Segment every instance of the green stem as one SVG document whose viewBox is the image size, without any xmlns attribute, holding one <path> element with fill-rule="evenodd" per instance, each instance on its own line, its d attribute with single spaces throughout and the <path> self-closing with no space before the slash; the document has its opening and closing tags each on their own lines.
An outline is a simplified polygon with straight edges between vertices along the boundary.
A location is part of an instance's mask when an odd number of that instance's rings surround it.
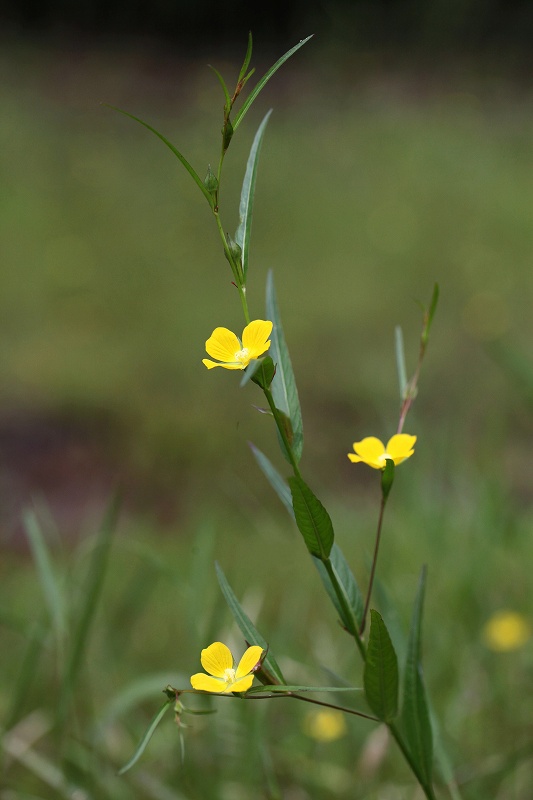
<svg viewBox="0 0 533 800">
<path fill-rule="evenodd" d="M 366 622 L 374 581 L 380 544 L 384 513 L 387 498 L 383 494 L 382 496 L 378 523 L 372 564 L 369 583 L 365 603 L 361 625 L 359 629 L 359 637 L 363 634 Z"/>
<path fill-rule="evenodd" d="M 347 619 L 353 620 L 353 627 L 347 631 L 354 637 L 354 638 L 364 663 L 366 660 L 366 649 L 359 633 L 357 623 L 349 606 L 346 601 L 346 599 L 337 579 L 331 560 L 328 558 L 321 563 L 323 563 L 327 571 L 339 602 Z"/>
<path fill-rule="evenodd" d="M 406 760 L 424 792 L 427 800 L 437 800 L 432 785 L 426 783 L 424 779 L 421 775 L 417 765 L 413 760 L 409 751 L 402 737 L 394 723 L 389 723 L 388 726 L 391 733 Z"/>
<path fill-rule="evenodd" d="M 281 438 L 294 473 L 296 477 L 302 478 L 298 464 L 284 426 L 280 416 L 280 412 L 275 405 L 273 397 L 270 389 L 263 389 L 266 398 L 275 421 L 279 434 Z"/>
</svg>

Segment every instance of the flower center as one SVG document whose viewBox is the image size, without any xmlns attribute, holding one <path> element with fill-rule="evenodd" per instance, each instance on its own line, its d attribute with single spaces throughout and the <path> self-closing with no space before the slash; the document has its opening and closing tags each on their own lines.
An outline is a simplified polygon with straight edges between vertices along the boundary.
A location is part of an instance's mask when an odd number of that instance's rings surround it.
<svg viewBox="0 0 533 800">
<path fill-rule="evenodd" d="M 385 466 L 386 464 L 386 460 L 388 459 L 393 460 L 391 456 L 386 452 L 384 453 L 378 457 L 378 461 Z"/>
<path fill-rule="evenodd" d="M 228 684 L 232 684 L 236 682 L 236 674 L 235 669 L 231 668 L 227 668 L 224 672 L 224 677 Z"/>
<path fill-rule="evenodd" d="M 244 363 L 248 363 L 249 359 L 249 352 L 248 348 L 243 348 L 243 349 L 235 353 L 235 359 L 237 362 Z"/>
</svg>

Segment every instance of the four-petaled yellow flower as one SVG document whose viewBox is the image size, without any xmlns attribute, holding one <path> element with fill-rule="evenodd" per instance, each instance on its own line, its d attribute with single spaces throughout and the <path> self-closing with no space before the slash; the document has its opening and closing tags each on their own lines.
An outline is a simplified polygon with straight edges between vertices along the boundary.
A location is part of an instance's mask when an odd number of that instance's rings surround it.
<svg viewBox="0 0 533 800">
<path fill-rule="evenodd" d="M 256 359 L 265 353 L 269 348 L 271 343 L 269 339 L 273 325 L 271 321 L 259 320 L 254 320 L 245 327 L 242 336 L 242 341 L 229 329 L 222 327 L 217 327 L 206 342 L 205 346 L 208 354 L 222 363 L 218 363 L 204 358 L 202 363 L 209 369 L 220 367 L 233 370 L 244 370 L 249 364 L 251 360 Z"/>
<path fill-rule="evenodd" d="M 242 657 L 236 669 L 234 667 L 234 659 L 228 647 L 220 642 L 215 642 L 201 652 L 201 664 L 208 674 L 198 673 L 190 677 L 191 684 L 195 690 L 219 693 L 240 692 L 246 692 L 251 688 L 254 678 L 253 670 L 260 661 L 263 650 L 260 646 L 252 646 L 248 648 Z"/>
<path fill-rule="evenodd" d="M 381 441 L 375 437 L 366 437 L 362 441 L 353 443 L 354 453 L 349 453 L 348 457 L 353 463 L 362 462 L 375 469 L 384 469 L 386 466 L 386 460 L 391 459 L 396 466 L 411 456 L 414 452 L 414 446 L 417 437 L 406 434 L 397 434 L 391 437 L 386 446 Z"/>
</svg>

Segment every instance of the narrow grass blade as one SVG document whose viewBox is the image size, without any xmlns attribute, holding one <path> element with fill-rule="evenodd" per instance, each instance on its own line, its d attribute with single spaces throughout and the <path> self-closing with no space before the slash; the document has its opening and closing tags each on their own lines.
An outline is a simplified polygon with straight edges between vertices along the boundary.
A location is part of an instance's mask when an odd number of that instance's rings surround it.
<svg viewBox="0 0 533 800">
<path fill-rule="evenodd" d="M 337 612 L 344 627 L 352 634 L 356 633 L 359 629 L 362 619 L 364 604 L 363 598 L 355 578 L 340 548 L 334 542 L 330 554 L 330 560 L 338 584 L 341 588 L 346 605 L 351 612 L 349 617 L 340 601 L 333 585 L 331 577 L 323 563 L 320 559 L 315 558 L 314 562 L 326 590 Z"/>
<path fill-rule="evenodd" d="M 328 693 L 345 692 L 358 692 L 363 690 L 356 687 L 338 687 L 318 686 L 296 685 L 283 685 L 275 684 L 273 685 L 266 685 L 254 687 L 247 692 L 247 695 L 269 693 L 275 694 L 289 692 L 297 692 L 301 693 L 308 692 L 324 692 Z"/>
<path fill-rule="evenodd" d="M 366 698 L 370 707 L 379 719 L 387 723 L 392 721 L 398 713 L 398 695 L 399 677 L 397 657 L 385 624 L 380 614 L 372 608 L 371 613 L 371 624 L 364 673 L 364 686 Z"/>
<path fill-rule="evenodd" d="M 245 283 L 246 282 L 249 260 L 249 252 L 253 211 L 253 205 L 259 157 L 265 130 L 272 111 L 270 109 L 263 119 L 255 135 L 248 159 L 241 192 L 239 211 L 239 225 L 235 234 L 235 241 L 242 249 L 242 264 Z"/>
<path fill-rule="evenodd" d="M 220 72 L 216 68 L 211 65 L 208 65 L 210 69 L 211 69 L 218 79 L 224 93 L 226 103 L 225 105 L 228 115 L 231 108 L 231 98 L 226 84 Z"/>
<path fill-rule="evenodd" d="M 35 620 L 28 631 L 28 639 L 25 651 L 18 665 L 16 680 L 9 688 L 9 695 L 10 701 L 2 723 L 3 730 L 8 731 L 13 727 L 24 712 L 26 699 L 30 694 L 31 687 L 37 678 L 39 661 L 43 650 L 47 630 L 42 621 Z"/>
<path fill-rule="evenodd" d="M 266 84 L 279 68 L 298 50 L 312 38 L 312 35 L 302 40 L 296 45 L 288 51 L 271 67 L 259 81 L 251 92 L 235 117 L 233 124 L 233 129 L 235 131 L 254 101 L 262 90 Z"/>
<path fill-rule="evenodd" d="M 311 554 L 324 561 L 329 557 L 334 541 L 334 532 L 330 516 L 322 504 L 301 477 L 294 476 L 289 479 L 289 483 L 292 495 L 294 511 L 297 525 L 304 539 L 306 546 Z"/>
<path fill-rule="evenodd" d="M 132 768 L 142 755 L 161 720 L 165 714 L 174 703 L 174 699 L 168 699 L 154 717 L 139 744 L 131 759 L 119 770 L 118 775 L 122 775 L 130 769 Z"/>
<path fill-rule="evenodd" d="M 421 666 L 421 627 L 426 575 L 426 570 L 424 566 L 421 573 L 412 617 L 407 650 L 404 679 L 403 704 L 401 718 L 404 731 L 411 755 L 427 784 L 431 786 L 433 769 L 433 737 L 428 704 Z"/>
<path fill-rule="evenodd" d="M 251 30 L 248 35 L 248 40 L 247 49 L 244 61 L 240 71 L 237 83 L 239 84 L 244 78 L 251 60 L 253 45 L 252 32 L 251 34 Z"/>
<path fill-rule="evenodd" d="M 258 645 L 268 652 L 263 662 L 266 671 L 277 681 L 282 684 L 286 683 L 279 667 L 270 651 L 266 641 L 257 630 L 242 608 L 226 578 L 222 569 L 218 563 L 215 563 L 218 581 L 222 592 L 237 624 L 246 641 L 251 645 Z"/>
<path fill-rule="evenodd" d="M 206 198 L 211 208 L 214 208 L 214 201 L 212 196 L 197 173 L 187 160 L 175 146 L 162 134 L 150 125 L 141 119 L 126 111 L 117 107 L 107 104 L 103 104 L 108 107 L 126 116 L 142 125 L 159 138 L 172 152 L 182 164 L 193 179 Z"/>
<path fill-rule="evenodd" d="M 407 377 L 404 346 L 403 333 L 400 326 L 396 326 L 395 331 L 395 348 L 397 372 L 399 383 L 400 397 L 403 401 L 406 396 L 406 390 L 408 381 Z"/>
<path fill-rule="evenodd" d="M 294 510 L 292 504 L 292 496 L 288 485 L 285 480 L 272 464 L 268 458 L 253 444 L 249 443 L 252 452 L 260 468 L 281 501 L 294 520 Z"/>
<path fill-rule="evenodd" d="M 99 600 L 108 563 L 112 537 L 115 529 L 119 507 L 119 500 L 116 496 L 112 501 L 102 524 L 92 556 L 80 607 L 77 611 L 77 618 L 73 626 L 72 637 L 72 644 L 68 659 L 67 666 L 58 707 L 58 724 L 63 723 L 71 696 L 76 684 L 83 656 L 88 643 L 90 630 Z"/>
<path fill-rule="evenodd" d="M 437 307 L 439 296 L 439 285 L 436 283 L 433 290 L 432 296 L 428 310 L 426 314 L 424 329 L 422 335 L 422 341 L 423 345 L 426 345 L 428 340 L 431 326 Z"/>
<path fill-rule="evenodd" d="M 303 422 L 297 388 L 291 361 L 285 340 L 275 290 L 273 274 L 270 270 L 267 277 L 266 294 L 266 317 L 274 323 L 271 338 L 270 354 L 276 365 L 276 373 L 272 382 L 271 389 L 276 407 L 286 414 L 290 420 L 292 429 L 292 449 L 297 461 L 301 458 L 303 447 Z"/>
<path fill-rule="evenodd" d="M 51 557 L 36 514 L 32 511 L 27 511 L 24 515 L 24 525 L 30 545 L 43 592 L 45 603 L 49 614 L 60 661 L 62 658 L 64 639 L 66 631 L 66 610 L 64 594 L 58 577 L 53 566 Z"/>
</svg>

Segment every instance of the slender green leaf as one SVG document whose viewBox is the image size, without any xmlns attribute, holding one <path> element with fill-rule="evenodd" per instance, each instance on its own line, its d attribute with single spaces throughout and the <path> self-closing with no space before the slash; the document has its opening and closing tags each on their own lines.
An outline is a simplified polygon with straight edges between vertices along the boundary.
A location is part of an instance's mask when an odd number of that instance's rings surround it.
<svg viewBox="0 0 533 800">
<path fill-rule="evenodd" d="M 397 657 L 385 624 L 380 614 L 372 608 L 370 632 L 367 649 L 367 656 L 364 669 L 364 685 L 365 693 L 369 706 L 379 719 L 385 722 L 390 722 L 396 717 L 398 710 L 398 692 L 399 678 Z"/>
<path fill-rule="evenodd" d="M 334 542 L 330 554 L 330 560 L 337 582 L 340 587 L 345 600 L 346 606 L 352 611 L 348 618 L 345 609 L 339 599 L 330 575 L 323 562 L 315 557 L 314 562 L 327 592 L 338 613 L 343 626 L 352 634 L 358 631 L 362 620 L 364 605 L 363 598 L 355 578 L 340 548 Z"/>
<path fill-rule="evenodd" d="M 428 785 L 432 784 L 433 760 L 433 753 L 432 730 L 425 687 L 423 677 L 421 661 L 421 627 L 426 575 L 426 570 L 424 566 L 421 573 L 412 618 L 408 642 L 404 678 L 403 702 L 401 718 L 403 727 L 411 755 Z"/>
<path fill-rule="evenodd" d="M 246 641 L 251 645 L 257 645 L 263 648 L 267 653 L 263 661 L 263 666 L 268 673 L 277 681 L 282 684 L 285 683 L 282 673 L 274 657 L 271 653 L 268 644 L 255 627 L 240 605 L 220 565 L 217 562 L 215 565 L 219 584 L 222 592 L 237 624 Z"/>
<path fill-rule="evenodd" d="M 292 506 L 292 496 L 288 484 L 266 456 L 252 443 L 249 443 L 252 452 L 260 468 L 281 501 L 294 520 L 294 510 Z"/>
<path fill-rule="evenodd" d="M 327 687 L 317 686 L 295 685 L 283 685 L 275 684 L 271 685 L 256 686 L 247 691 L 247 695 L 254 694 L 272 693 L 297 692 L 355 692 L 362 691 L 362 689 L 355 687 Z"/>
<path fill-rule="evenodd" d="M 266 127 L 272 111 L 270 109 L 263 119 L 254 138 L 248 159 L 241 191 L 239 211 L 239 225 L 235 234 L 235 240 L 242 250 L 242 262 L 244 282 L 246 282 L 249 260 L 249 251 L 253 212 L 253 205 L 259 157 L 261 147 Z"/>
<path fill-rule="evenodd" d="M 301 458 L 303 447 L 303 422 L 297 388 L 291 361 L 285 340 L 275 290 L 273 274 L 270 270 L 267 277 L 266 294 L 266 315 L 273 323 L 271 338 L 270 354 L 276 364 L 276 373 L 272 382 L 271 389 L 275 405 L 289 417 L 292 429 L 292 450 L 298 462 Z"/>
<path fill-rule="evenodd" d="M 122 775 L 130 769 L 132 768 L 142 755 L 156 729 L 166 712 L 171 708 L 175 701 L 172 699 L 168 699 L 154 717 L 139 744 L 131 759 L 119 770 L 118 774 Z"/>
<path fill-rule="evenodd" d="M 9 687 L 7 708 L 4 712 L 1 726 L 5 731 L 9 731 L 23 714 L 26 708 L 27 699 L 31 694 L 32 689 L 39 676 L 39 663 L 44 647 L 48 631 L 42 620 L 34 620 L 31 624 L 27 633 L 27 641 L 25 650 L 18 662 L 16 677 Z"/>
<path fill-rule="evenodd" d="M 298 476 L 294 476 L 289 479 L 296 522 L 310 554 L 325 561 L 330 554 L 334 540 L 334 533 L 332 523 L 329 515 L 325 508 L 305 482 Z"/>
<path fill-rule="evenodd" d="M 227 110 L 228 115 L 231 108 L 231 97 L 228 90 L 227 86 L 220 72 L 216 68 L 211 65 L 208 65 L 210 69 L 211 69 L 218 79 L 224 93 L 226 104 L 225 102 L 225 107 Z"/>
<path fill-rule="evenodd" d="M 302 40 L 296 45 L 288 51 L 271 67 L 259 81 L 249 95 L 239 111 L 236 115 L 233 124 L 234 131 L 238 126 L 251 106 L 254 101 L 266 84 L 279 68 L 298 50 L 312 38 L 312 35 Z"/>
<path fill-rule="evenodd" d="M 108 563 L 112 538 L 116 524 L 120 501 L 116 495 L 111 502 L 98 535 L 91 559 L 85 587 L 82 596 L 82 601 L 74 625 L 71 642 L 71 648 L 68 658 L 66 672 L 62 685 L 62 689 L 58 707 L 58 722 L 62 724 L 67 710 L 71 695 L 74 690 L 84 654 L 88 643 L 90 630 L 99 601 Z"/>
<path fill-rule="evenodd" d="M 247 70 L 251 60 L 253 44 L 252 34 L 250 30 L 248 36 L 248 41 L 246 54 L 240 71 L 237 83 L 241 83 L 241 82 L 245 76 Z"/>
<path fill-rule="evenodd" d="M 212 196 L 197 173 L 187 160 L 181 153 L 167 138 L 146 122 L 126 111 L 117 107 L 107 104 L 103 104 L 108 107 L 132 119 L 142 125 L 149 130 L 161 140 L 172 152 L 178 159 L 189 173 L 206 198 L 211 208 L 214 206 L 214 201 Z"/>
<path fill-rule="evenodd" d="M 429 338 L 429 334 L 431 326 L 437 307 L 439 296 L 439 285 L 435 283 L 429 308 L 425 315 L 425 322 L 422 334 L 422 345 L 425 346 Z"/>
<path fill-rule="evenodd" d="M 404 342 L 402 329 L 400 326 L 396 326 L 395 331 L 395 347 L 396 361 L 399 384 L 400 397 L 403 401 L 406 396 L 405 394 L 408 382 L 406 368 Z"/>
<path fill-rule="evenodd" d="M 64 594 L 58 577 L 55 572 L 46 542 L 36 515 L 33 511 L 27 511 L 24 515 L 24 524 L 36 566 L 37 572 L 44 596 L 45 603 L 49 614 L 60 659 L 63 649 L 63 644 L 66 631 L 66 611 Z"/>
</svg>

